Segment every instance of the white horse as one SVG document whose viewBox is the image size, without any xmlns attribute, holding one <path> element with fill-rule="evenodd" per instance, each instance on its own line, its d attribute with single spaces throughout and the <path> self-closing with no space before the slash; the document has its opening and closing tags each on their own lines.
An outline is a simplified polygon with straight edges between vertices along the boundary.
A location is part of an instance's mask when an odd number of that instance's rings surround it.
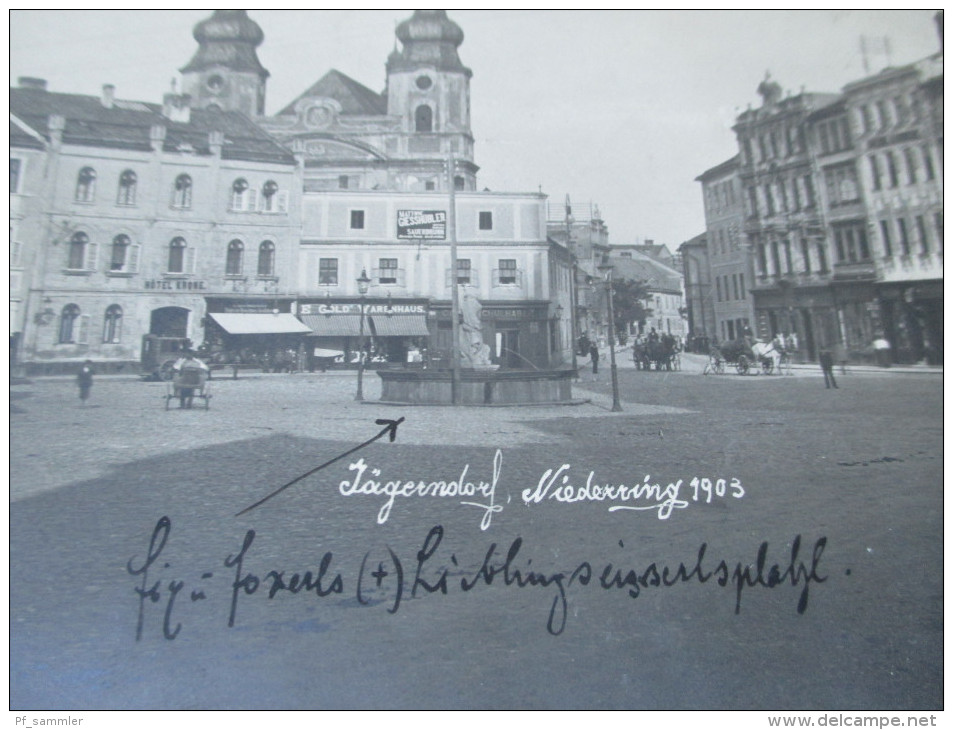
<svg viewBox="0 0 953 730">
<path fill-rule="evenodd" d="M 764 343 L 760 342 L 754 342 L 751 347 L 753 353 L 761 365 L 764 372 L 781 374 L 781 370 L 780 365 L 782 356 L 773 342 Z"/>
</svg>

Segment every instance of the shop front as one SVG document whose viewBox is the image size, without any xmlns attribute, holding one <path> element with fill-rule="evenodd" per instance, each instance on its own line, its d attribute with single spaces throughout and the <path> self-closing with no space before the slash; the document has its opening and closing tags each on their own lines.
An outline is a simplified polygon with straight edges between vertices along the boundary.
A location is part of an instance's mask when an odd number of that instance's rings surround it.
<svg viewBox="0 0 953 730">
<path fill-rule="evenodd" d="M 306 338 L 305 365 L 310 371 L 332 367 L 357 367 L 363 351 L 366 367 L 424 367 L 430 356 L 430 331 L 428 327 L 429 304 L 426 299 L 388 300 L 384 302 L 362 302 L 354 298 L 330 299 L 302 300 L 297 305 L 298 320 L 309 329 L 310 335 Z"/>
<path fill-rule="evenodd" d="M 204 320 L 205 336 L 202 348 L 215 363 L 259 366 L 268 371 L 298 371 L 304 358 L 306 338 L 312 331 L 292 314 L 292 300 L 249 300 L 207 299 L 207 315 Z"/>
<path fill-rule="evenodd" d="M 558 336 L 558 320 L 550 314 L 550 302 L 487 302 L 481 304 L 482 340 L 490 349 L 490 361 L 503 369 L 528 369 L 535 370 L 548 369 L 557 365 L 559 347 Z M 432 352 L 434 359 L 439 358 L 441 366 L 450 367 L 449 356 L 452 339 L 452 325 L 450 303 L 434 304 L 436 328 Z"/>
</svg>

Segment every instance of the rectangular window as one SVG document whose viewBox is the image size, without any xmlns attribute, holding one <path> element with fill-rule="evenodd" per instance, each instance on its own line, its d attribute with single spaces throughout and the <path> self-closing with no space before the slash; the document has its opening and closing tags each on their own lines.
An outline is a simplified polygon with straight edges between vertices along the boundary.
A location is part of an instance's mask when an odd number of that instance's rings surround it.
<svg viewBox="0 0 953 730">
<path fill-rule="evenodd" d="M 892 249 L 892 243 L 889 222 L 888 220 L 881 220 L 880 225 L 881 237 L 883 245 L 885 257 L 892 257 L 893 254 Z"/>
<path fill-rule="evenodd" d="M 732 274 L 732 283 L 734 296 L 735 300 L 740 299 L 740 296 L 738 283 L 737 274 Z"/>
<path fill-rule="evenodd" d="M 885 129 L 889 126 L 890 122 L 889 116 L 885 102 L 883 100 L 876 102 L 876 108 L 878 113 L 880 129 Z"/>
<path fill-rule="evenodd" d="M 927 180 L 931 180 L 935 179 L 935 172 L 930 151 L 928 147 L 923 147 L 922 150 L 923 154 L 924 166 Z"/>
<path fill-rule="evenodd" d="M 872 186 L 873 190 L 881 190 L 881 173 L 878 159 L 876 155 L 871 155 L 869 159 L 872 179 Z"/>
<path fill-rule="evenodd" d="M 716 279 L 716 285 L 717 301 L 722 302 L 722 297 L 721 278 L 719 275 Z"/>
<path fill-rule="evenodd" d="M 767 184 L 764 189 L 766 202 L 767 214 L 769 216 L 775 215 L 775 210 L 774 199 L 772 191 L 772 184 Z"/>
<path fill-rule="evenodd" d="M 350 230 L 360 230 L 364 229 L 365 221 L 365 210 L 350 210 Z"/>
<path fill-rule="evenodd" d="M 870 108 L 865 105 L 861 107 L 861 114 L 865 133 L 871 133 L 874 129 L 874 123 L 872 117 Z"/>
<path fill-rule="evenodd" d="M 904 157 L 906 164 L 908 180 L 908 184 L 912 185 L 917 183 L 916 162 L 913 148 L 908 147 L 904 149 Z"/>
<path fill-rule="evenodd" d="M 756 217 L 758 214 L 758 209 L 756 191 L 754 187 L 750 187 L 747 189 L 748 195 L 748 217 Z"/>
<path fill-rule="evenodd" d="M 818 242 L 817 251 L 818 251 L 819 273 L 824 274 L 828 273 L 828 265 L 825 246 L 823 242 Z"/>
<path fill-rule="evenodd" d="M 493 230 L 493 220 L 491 211 L 481 211 L 479 214 L 479 230 Z"/>
<path fill-rule="evenodd" d="M 467 259 L 457 259 L 457 284 L 470 284 L 472 279 L 471 260 Z"/>
<path fill-rule="evenodd" d="M 942 254 L 943 248 L 943 212 L 934 213 L 934 228 L 938 245 L 938 251 Z"/>
<path fill-rule="evenodd" d="M 393 284 L 397 283 L 398 267 L 398 259 L 394 258 L 381 258 L 379 261 L 379 284 Z"/>
<path fill-rule="evenodd" d="M 813 208 L 815 205 L 815 194 L 812 177 L 808 175 L 803 178 L 804 182 L 805 196 L 805 208 Z"/>
<path fill-rule="evenodd" d="M 10 194 L 14 194 L 19 193 L 20 180 L 22 165 L 22 161 L 17 158 L 10 158 Z"/>
<path fill-rule="evenodd" d="M 929 244 L 925 222 L 923 216 L 918 215 L 915 220 L 918 234 L 920 241 L 922 254 L 929 254 Z"/>
<path fill-rule="evenodd" d="M 901 252 L 903 256 L 909 256 L 911 252 L 910 249 L 910 244 L 906 221 L 904 218 L 898 218 L 898 226 L 900 237 Z"/>
<path fill-rule="evenodd" d="M 892 151 L 888 151 L 886 154 L 888 173 L 891 188 L 897 187 L 899 183 L 896 162 Z"/>
<path fill-rule="evenodd" d="M 342 175 L 338 177 L 338 189 L 349 189 L 349 179 L 347 175 Z"/>
<path fill-rule="evenodd" d="M 746 299 L 746 294 L 744 278 L 744 273 L 740 273 L 739 276 L 741 299 Z"/>
<path fill-rule="evenodd" d="M 516 259 L 499 259 L 499 284 L 513 284 L 517 283 L 517 274 Z"/>
<path fill-rule="evenodd" d="M 811 274 L 810 254 L 808 238 L 801 238 L 801 251 L 803 263 L 803 273 L 807 274 Z"/>
<path fill-rule="evenodd" d="M 321 258 L 319 261 L 319 285 L 325 285 L 329 286 L 338 284 L 338 259 L 334 258 Z"/>
</svg>

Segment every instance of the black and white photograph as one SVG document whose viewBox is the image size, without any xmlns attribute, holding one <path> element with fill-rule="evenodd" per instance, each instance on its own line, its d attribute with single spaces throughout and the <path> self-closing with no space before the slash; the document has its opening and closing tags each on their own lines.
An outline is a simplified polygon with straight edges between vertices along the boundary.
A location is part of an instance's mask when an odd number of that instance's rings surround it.
<svg viewBox="0 0 953 730">
<path fill-rule="evenodd" d="M 256 719 L 312 728 L 322 712 L 383 711 L 498 712 L 486 720 L 523 722 L 517 711 L 627 711 L 593 720 L 664 727 L 673 721 L 729 722 L 735 727 L 936 727 L 944 713 L 943 284 L 943 9 L 668 10 L 10 9 L 9 728 L 65 725 L 96 729 L 167 720 L 192 728 L 257 710 Z"/>
</svg>

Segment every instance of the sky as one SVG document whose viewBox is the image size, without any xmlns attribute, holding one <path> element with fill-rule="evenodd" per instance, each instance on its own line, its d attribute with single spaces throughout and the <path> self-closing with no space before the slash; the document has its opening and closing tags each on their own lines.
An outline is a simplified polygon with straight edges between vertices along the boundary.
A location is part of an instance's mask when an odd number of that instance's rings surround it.
<svg viewBox="0 0 953 730">
<path fill-rule="evenodd" d="M 747 107 L 761 105 L 756 90 L 767 71 L 788 92 L 837 92 L 846 84 L 890 66 L 904 65 L 937 52 L 940 47 L 932 10 L 811 10 L 789 11 L 711 10 L 447 10 L 466 34 L 459 57 L 471 70 L 472 120 L 479 189 L 515 192 L 544 192 L 557 208 L 569 194 L 578 218 L 597 205 L 615 244 L 632 244 L 649 240 L 675 247 L 705 230 L 701 188 L 695 177 L 737 153 L 732 121 Z M 50 91 L 99 95 L 104 84 L 115 84 L 117 98 L 158 103 L 198 47 L 191 34 L 193 26 L 210 15 L 210 10 L 14 10 L 10 12 L 10 86 L 22 75 L 45 78 Z M 248 10 L 266 35 L 257 55 L 269 73 L 265 113 L 274 114 L 333 67 L 377 92 L 385 88 L 385 60 L 395 45 L 395 25 L 411 15 L 413 10 Z M 881 50 L 887 37 L 890 53 L 861 53 L 861 40 Z"/>
</svg>

